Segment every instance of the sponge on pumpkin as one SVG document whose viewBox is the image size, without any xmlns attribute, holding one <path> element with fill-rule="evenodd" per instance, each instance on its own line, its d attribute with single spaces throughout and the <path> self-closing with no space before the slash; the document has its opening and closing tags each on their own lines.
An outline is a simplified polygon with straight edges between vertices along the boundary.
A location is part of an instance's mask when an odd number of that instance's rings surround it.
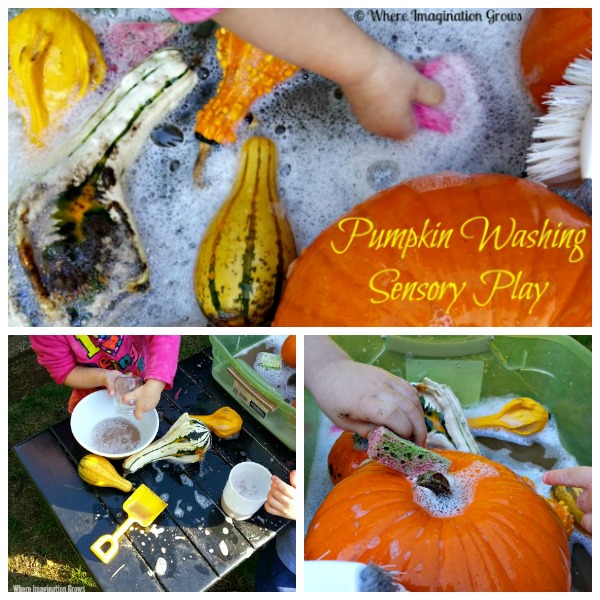
<svg viewBox="0 0 600 600">
<path fill-rule="evenodd" d="M 428 471 L 435 471 L 440 472 L 447 471 L 451 463 L 449 460 L 436 453 L 421 447 L 400 437 L 385 427 L 381 426 L 369 433 L 368 456 L 386 466 L 403 473 L 409 477 L 416 477 Z"/>
</svg>

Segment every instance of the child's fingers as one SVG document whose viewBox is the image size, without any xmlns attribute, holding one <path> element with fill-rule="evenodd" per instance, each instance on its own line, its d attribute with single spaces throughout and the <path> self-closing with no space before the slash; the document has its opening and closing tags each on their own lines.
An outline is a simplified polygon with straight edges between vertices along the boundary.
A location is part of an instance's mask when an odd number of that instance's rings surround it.
<svg viewBox="0 0 600 600">
<path fill-rule="evenodd" d="M 445 95 L 443 88 L 440 84 L 420 75 L 416 85 L 415 102 L 430 106 L 436 106 L 442 103 Z"/>
<path fill-rule="evenodd" d="M 589 490 L 585 489 L 577 498 L 577 505 L 579 509 L 585 513 L 592 513 L 592 496 Z"/>
<path fill-rule="evenodd" d="M 284 484 L 285 487 L 280 486 L 283 482 L 274 476 L 271 488 L 269 494 L 276 499 L 282 502 L 286 502 L 293 501 L 294 497 L 293 488 Z"/>
<path fill-rule="evenodd" d="M 582 517 L 581 525 L 584 529 L 590 533 L 592 533 L 592 512 L 585 514 L 583 518 Z"/>
<path fill-rule="evenodd" d="M 573 487 L 579 487 L 586 488 L 591 485 L 591 467 L 573 467 L 575 468 L 554 469 L 543 474 L 543 481 L 548 485 L 563 485 Z"/>
<path fill-rule="evenodd" d="M 265 504 L 265 510 L 271 514 L 279 516 L 285 516 L 286 512 L 288 508 L 285 504 L 274 498 L 269 493 L 269 495 Z"/>
</svg>

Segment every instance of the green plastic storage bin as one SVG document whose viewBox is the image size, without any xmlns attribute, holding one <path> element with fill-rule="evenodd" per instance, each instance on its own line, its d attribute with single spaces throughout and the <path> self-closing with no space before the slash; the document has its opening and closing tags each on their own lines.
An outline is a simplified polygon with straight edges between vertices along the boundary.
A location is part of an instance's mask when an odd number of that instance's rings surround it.
<svg viewBox="0 0 600 600">
<path fill-rule="evenodd" d="M 229 335 L 225 336 L 209 336 L 213 352 L 212 376 L 245 410 L 251 416 L 263 424 L 271 433 L 291 450 L 296 450 L 296 409 L 285 401 L 279 392 L 255 371 L 249 363 L 236 356 L 260 344 L 270 336 L 242 336 Z"/>
<path fill-rule="evenodd" d="M 512 394 L 531 397 L 547 407 L 557 424 L 562 443 L 581 465 L 592 465 L 592 353 L 569 336 L 516 335 L 512 336 L 427 336 L 332 336 L 335 340 L 355 361 L 374 364 L 410 381 L 420 380 L 424 375 L 451 386 L 463 404 L 470 405 L 482 398 Z M 314 457 L 315 439 L 319 414 L 313 399 L 307 391 L 305 413 L 307 437 L 305 451 L 305 469 L 308 474 Z"/>
</svg>

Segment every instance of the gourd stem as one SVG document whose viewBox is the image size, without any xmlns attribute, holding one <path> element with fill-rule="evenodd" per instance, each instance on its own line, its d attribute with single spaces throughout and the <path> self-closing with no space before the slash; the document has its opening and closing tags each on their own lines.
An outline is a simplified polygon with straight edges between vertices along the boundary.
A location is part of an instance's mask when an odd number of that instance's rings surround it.
<svg viewBox="0 0 600 600">
<path fill-rule="evenodd" d="M 207 143 L 201 141 L 199 145 L 199 152 L 194 166 L 193 173 L 193 179 L 195 183 L 198 187 L 202 188 L 206 187 L 206 183 L 203 180 L 203 175 L 208 156 L 211 150 L 211 144 Z"/>
<path fill-rule="evenodd" d="M 448 497 L 452 495 L 452 491 L 448 480 L 444 474 L 438 471 L 428 471 L 418 476 L 415 483 L 415 486 L 425 487 L 433 492 L 438 497 Z"/>
</svg>

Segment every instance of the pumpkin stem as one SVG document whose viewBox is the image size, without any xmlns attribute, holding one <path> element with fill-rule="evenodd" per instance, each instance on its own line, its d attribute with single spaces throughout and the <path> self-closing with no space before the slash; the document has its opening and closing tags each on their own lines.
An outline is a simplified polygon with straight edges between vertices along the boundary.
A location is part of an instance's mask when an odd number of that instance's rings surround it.
<svg viewBox="0 0 600 600">
<path fill-rule="evenodd" d="M 418 476 L 416 480 L 415 486 L 419 486 L 424 487 L 430 490 L 438 497 L 448 497 L 452 495 L 452 492 L 449 481 L 443 473 L 436 471 L 428 471 Z"/>
<path fill-rule="evenodd" d="M 368 447 L 368 439 L 358 435 L 358 434 L 354 433 L 353 435 L 354 443 L 354 449 L 357 450 L 362 450 L 366 451 Z"/>
</svg>

